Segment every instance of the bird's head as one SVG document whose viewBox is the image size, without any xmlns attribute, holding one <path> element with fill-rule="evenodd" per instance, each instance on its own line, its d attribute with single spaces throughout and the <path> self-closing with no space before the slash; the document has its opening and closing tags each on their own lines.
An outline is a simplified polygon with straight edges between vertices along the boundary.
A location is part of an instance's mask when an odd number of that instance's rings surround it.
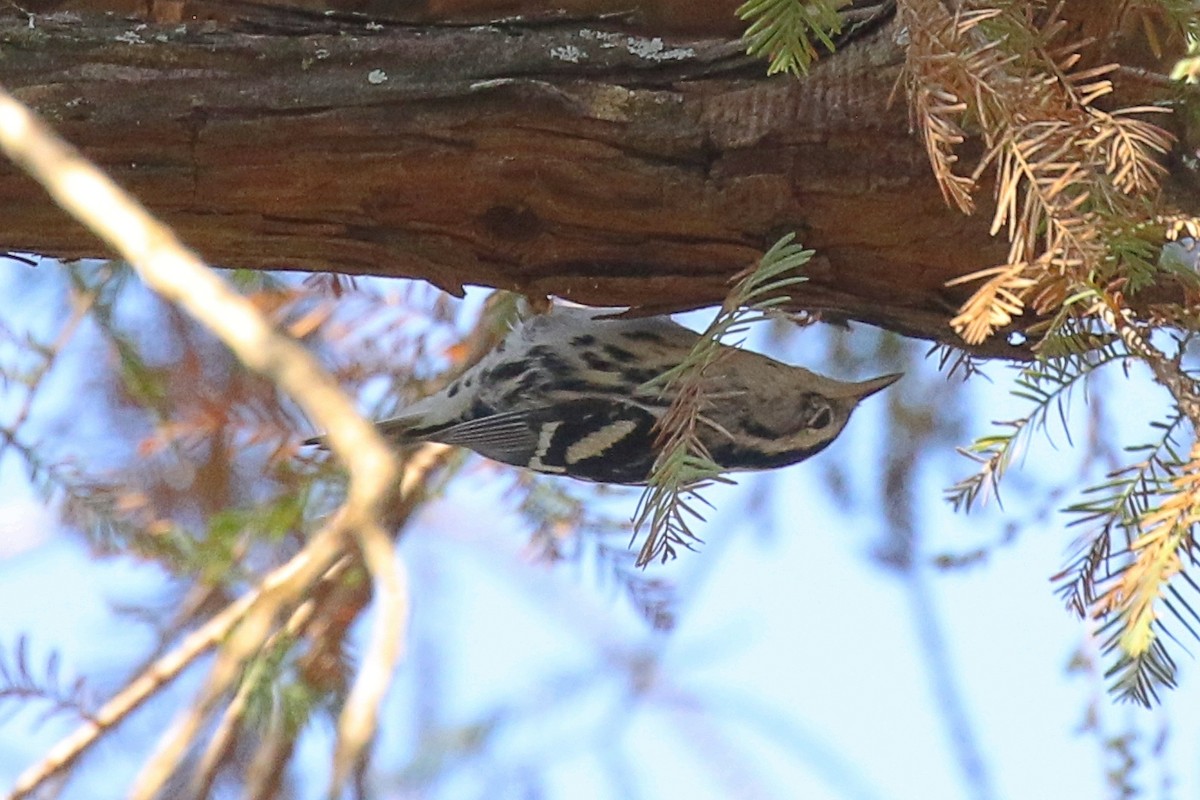
<svg viewBox="0 0 1200 800">
<path fill-rule="evenodd" d="M 837 436 L 847 423 L 852 413 L 861 401 L 895 383 L 902 375 L 898 373 L 882 376 L 859 382 L 845 382 L 822 378 L 811 390 L 789 398 L 796 404 L 793 409 L 780 408 L 776 414 L 777 418 L 790 418 L 789 430 L 784 434 L 794 446 L 826 444 Z"/>
<path fill-rule="evenodd" d="M 739 436 L 712 435 L 710 451 L 718 463 L 735 470 L 773 468 L 801 461 L 824 449 L 838 436 L 861 401 L 896 382 L 902 375 L 890 374 L 859 382 L 843 382 L 815 374 L 801 368 L 788 367 L 786 384 L 775 384 L 775 390 L 759 398 L 759 405 L 740 403 L 736 413 L 729 413 L 727 428 L 739 430 Z"/>
</svg>

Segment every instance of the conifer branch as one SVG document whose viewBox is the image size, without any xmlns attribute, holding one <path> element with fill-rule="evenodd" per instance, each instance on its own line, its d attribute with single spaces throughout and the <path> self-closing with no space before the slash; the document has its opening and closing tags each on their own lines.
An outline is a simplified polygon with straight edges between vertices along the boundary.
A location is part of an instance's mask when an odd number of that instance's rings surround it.
<svg viewBox="0 0 1200 800">
<path fill-rule="evenodd" d="M 789 299 L 784 291 L 807 279 L 802 276 L 787 276 L 808 262 L 814 253 L 792 243 L 795 234 L 787 234 L 768 250 L 756 267 L 739 276 L 716 317 L 699 338 L 688 357 L 679 364 L 638 389 L 674 395 L 671 406 L 657 424 L 659 453 L 634 516 L 634 538 L 646 523 L 650 524 L 636 563 L 640 568 L 659 558 L 664 562 L 677 556 L 677 548 L 691 549 L 699 540 L 690 528 L 691 520 L 704 518 L 693 502 L 707 503 L 697 493 L 714 482 L 729 482 L 697 436 L 697 427 L 704 423 L 706 409 L 707 373 L 729 350 L 722 340 L 745 331 L 748 325 L 763 318 Z"/>
<path fill-rule="evenodd" d="M 814 40 L 832 53 L 835 47 L 833 37 L 842 31 L 842 22 L 838 10 L 849 4 L 850 0 L 747 0 L 736 11 L 738 18 L 751 23 L 742 36 L 748 56 L 768 58 L 768 76 L 785 71 L 799 78 L 819 55 Z"/>
<path fill-rule="evenodd" d="M 933 171 L 948 203 L 970 214 L 984 173 L 993 172 L 996 197 L 991 233 L 1004 235 L 1010 243 L 1006 261 L 952 282 L 981 282 L 951 323 L 966 342 L 979 343 L 1032 310 L 1045 318 L 1028 331 L 1039 359 L 1021 374 L 1017 394 L 1032 402 L 1032 410 L 966 451 L 978 464 L 976 473 L 948 491 L 954 505 L 965 509 L 996 488 L 1031 431 L 1044 426 L 1049 407 L 1074 384 L 1108 362 L 1144 362 L 1173 399 L 1179 414 L 1163 426 L 1165 440 L 1141 463 L 1116 472 L 1085 501 L 1068 509 L 1092 529 L 1062 591 L 1075 611 L 1105 619 L 1118 694 L 1148 703 L 1160 687 L 1173 684 L 1174 666 L 1164 646 L 1161 611 L 1166 608 L 1190 633 L 1200 629 L 1195 614 L 1177 588 L 1193 555 L 1200 450 L 1180 460 L 1170 442 L 1181 419 L 1200 431 L 1200 394 L 1178 355 L 1169 358 L 1150 338 L 1157 328 L 1200 329 L 1196 312 L 1182 307 L 1157 307 L 1139 318 L 1126 299 L 1166 275 L 1192 288 L 1198 284 L 1195 264 L 1176 264 L 1158 256 L 1164 241 L 1199 226 L 1160 207 L 1157 193 L 1165 171 L 1159 161 L 1172 145 L 1171 135 L 1146 119 L 1160 107 L 1099 108 L 1095 101 L 1112 93 L 1109 76 L 1118 65 L 1079 66 L 1082 44 L 1061 41 L 1066 26 L 1053 11 L 1030 10 L 1026 4 L 986 2 L 952 14 L 940 0 L 898 0 L 900 20 L 910 34 L 904 79 L 916 128 L 922 133 Z M 1195 5 L 1166 0 L 1153 12 L 1179 33 L 1200 28 Z M 969 172 L 958 161 L 960 145 L 973 133 L 983 141 L 983 155 Z"/>
</svg>

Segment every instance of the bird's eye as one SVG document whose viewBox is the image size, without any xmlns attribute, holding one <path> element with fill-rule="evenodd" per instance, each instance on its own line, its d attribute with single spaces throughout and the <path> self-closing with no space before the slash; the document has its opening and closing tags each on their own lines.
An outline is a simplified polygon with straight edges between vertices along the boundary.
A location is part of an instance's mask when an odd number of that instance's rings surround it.
<svg viewBox="0 0 1200 800">
<path fill-rule="evenodd" d="M 820 431 L 830 426 L 834 420 L 833 406 L 828 398 L 816 393 L 807 393 L 801 396 L 798 417 L 802 429 L 812 431 Z"/>
</svg>

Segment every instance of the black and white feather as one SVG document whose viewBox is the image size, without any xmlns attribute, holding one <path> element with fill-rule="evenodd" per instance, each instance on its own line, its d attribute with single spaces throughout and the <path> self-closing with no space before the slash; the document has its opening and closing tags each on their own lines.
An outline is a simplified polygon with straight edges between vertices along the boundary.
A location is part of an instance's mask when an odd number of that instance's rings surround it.
<svg viewBox="0 0 1200 800">
<path fill-rule="evenodd" d="M 669 407 L 674 397 L 640 387 L 686 359 L 699 335 L 665 318 L 604 318 L 612 311 L 560 307 L 519 323 L 491 353 L 449 385 L 378 425 L 394 441 L 432 441 L 469 448 L 491 459 L 545 473 L 560 474 L 590 481 L 620 484 L 645 483 L 656 460 L 656 423 Z M 858 383 L 841 382 L 748 351 L 733 349 L 706 373 L 706 410 L 697 434 L 714 461 L 728 471 L 767 469 L 796 463 L 820 451 L 837 437 L 859 401 L 893 383 L 900 375 L 889 375 Z"/>
</svg>

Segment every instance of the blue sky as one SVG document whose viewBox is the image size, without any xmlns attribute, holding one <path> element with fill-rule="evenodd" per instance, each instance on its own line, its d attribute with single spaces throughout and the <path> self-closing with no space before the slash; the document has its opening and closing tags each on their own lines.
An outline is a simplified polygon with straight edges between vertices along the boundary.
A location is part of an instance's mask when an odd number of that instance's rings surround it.
<svg viewBox="0 0 1200 800">
<path fill-rule="evenodd" d="M 878 454 L 889 445 L 882 394 L 857 412 L 844 436 L 816 459 L 769 475 L 740 477 L 738 486 L 707 495 L 718 508 L 703 527 L 704 547 L 657 571 L 679 580 L 685 594 L 677 629 L 666 638 L 652 633 L 592 561 L 549 567 L 529 560 L 528 525 L 502 496 L 509 479 L 480 460 L 422 512 L 400 547 L 412 579 L 413 617 L 409 655 L 389 700 L 376 788 L 380 797 L 403 797 L 403 775 L 443 770 L 428 798 L 515 797 L 535 785 L 551 798 L 778 797 L 879 799 L 1109 797 L 1104 770 L 1111 764 L 1096 735 L 1079 732 L 1091 706 L 1111 735 L 1137 729 L 1143 755 L 1164 728 L 1169 731 L 1161 760 L 1146 760 L 1136 776 L 1147 797 L 1200 797 L 1197 683 L 1192 658 L 1176 647 L 1183 688 L 1164 695 L 1166 708 L 1150 711 L 1112 703 L 1095 674 L 1067 673 L 1073 654 L 1089 647 L 1082 625 L 1063 610 L 1047 578 L 1060 569 L 1073 534 L 1052 510 L 1071 500 L 1048 495 L 1088 474 L 1079 449 L 1036 440 L 1004 497 L 1005 507 L 967 516 L 952 513 L 940 493 L 970 467 L 948 447 L 913 464 L 920 501 L 915 511 L 923 559 L 998 542 L 981 562 L 957 570 L 920 569 L 918 584 L 873 557 L 889 534 Z M 110 692 L 153 642 L 147 630 L 112 612 L 112 605 L 154 602 L 167 587 L 157 568 L 118 557 L 98 563 L 32 505 L 23 477 L 11 459 L 1 466 L 0 525 L 7 542 L 30 541 L 29 549 L 0 559 L 0 645 L 7 654 L 18 634 L 30 635 L 35 665 L 52 649 L 62 654 L 64 675 L 86 674 Z M 939 417 L 966 416 L 972 428 L 960 443 L 1019 413 L 1006 368 L 992 366 L 993 384 L 975 380 L 965 391 L 953 391 L 928 361 L 893 388 Z M 129 722 L 70 785 L 65 797 L 119 798 L 152 739 L 174 710 L 159 702 Z M 1100 410 L 1075 396 L 1072 411 L 1078 434 L 1097 418 L 1127 442 L 1138 442 L 1146 409 L 1166 407 L 1138 373 L 1128 381 L 1115 370 L 1099 388 Z M 932 620 L 941 631 L 954 685 L 984 764 L 989 795 L 965 780 L 921 634 Z M 71 724 L 59 715 L 35 727 L 36 714 L 23 712 L 0 725 L 0 781 L 7 783 Z M 779 345 L 762 332 L 751 343 L 833 376 L 859 378 L 891 371 L 892 365 L 828 360 L 833 349 L 825 332 L 813 329 Z M 300 797 L 320 797 L 329 726 L 315 724 L 305 742 Z M 635 489 L 597 501 L 628 516 L 638 497 Z M 419 728 L 445 748 L 428 747 L 414 764 Z M 459 747 L 473 731 L 484 746 L 465 758 Z M 869 352 L 876 334 L 856 326 L 860 351 Z M 186 700 L 189 679 L 172 694 Z M 1173 789 L 1160 792 L 1165 769 Z"/>
</svg>

